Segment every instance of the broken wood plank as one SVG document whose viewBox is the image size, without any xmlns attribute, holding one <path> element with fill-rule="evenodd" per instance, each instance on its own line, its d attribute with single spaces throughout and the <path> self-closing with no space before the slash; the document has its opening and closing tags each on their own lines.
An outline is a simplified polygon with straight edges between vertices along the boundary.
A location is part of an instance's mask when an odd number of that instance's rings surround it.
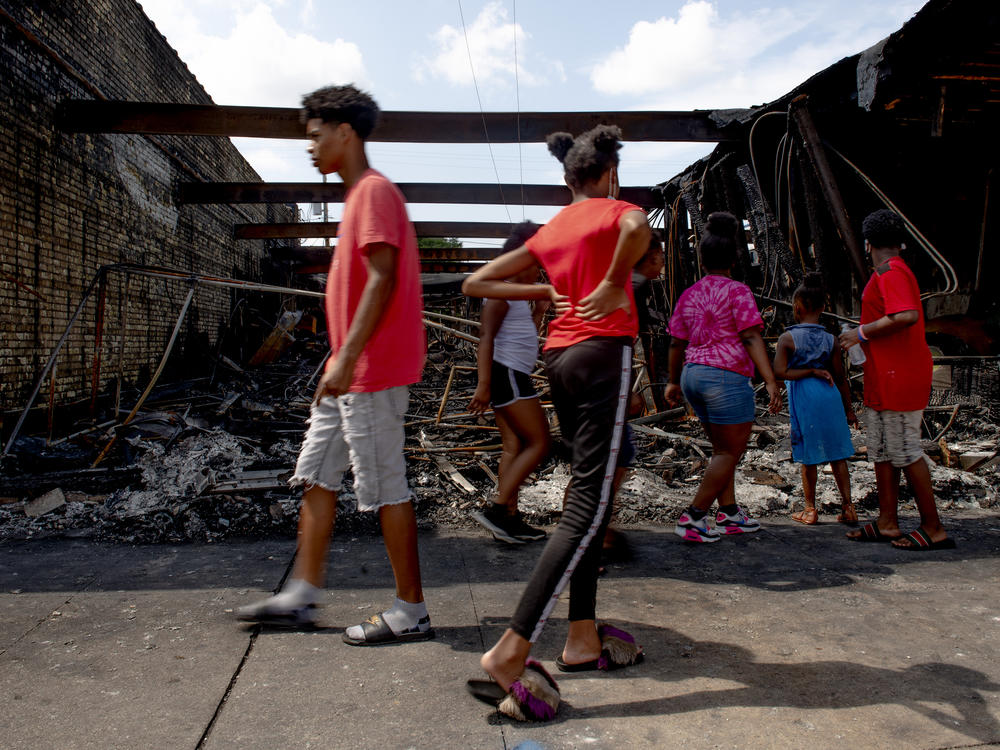
<svg viewBox="0 0 1000 750">
<path fill-rule="evenodd" d="M 440 470 L 455 484 L 463 491 L 469 494 L 476 494 L 476 489 L 458 470 L 448 459 L 438 453 L 433 453 L 432 457 Z M 419 440 L 423 448 L 429 452 L 436 447 L 423 431 L 420 432 Z"/>
</svg>

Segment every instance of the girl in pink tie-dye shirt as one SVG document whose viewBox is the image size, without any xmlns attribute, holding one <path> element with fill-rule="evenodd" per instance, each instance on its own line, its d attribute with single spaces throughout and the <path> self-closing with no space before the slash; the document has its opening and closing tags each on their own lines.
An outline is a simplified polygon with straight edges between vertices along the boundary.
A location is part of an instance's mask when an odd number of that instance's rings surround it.
<svg viewBox="0 0 1000 750">
<path fill-rule="evenodd" d="M 775 413 L 781 406 L 781 396 L 760 331 L 763 324 L 750 288 L 731 278 L 731 269 L 737 259 L 736 233 L 740 225 L 731 213 L 717 212 L 710 215 L 701 240 L 702 261 L 707 275 L 682 294 L 671 318 L 670 382 L 666 390 L 666 399 L 673 405 L 680 404 L 682 394 L 697 414 L 712 442 L 713 454 L 691 506 L 682 513 L 674 532 L 688 542 L 715 542 L 723 535 L 756 532 L 761 526 L 736 503 L 734 481 L 736 467 L 746 447 L 755 415 L 754 395 L 750 382 L 756 366 L 764 380 L 770 397 L 770 410 Z M 719 503 L 715 527 L 708 527 L 707 512 L 717 498 Z"/>
</svg>

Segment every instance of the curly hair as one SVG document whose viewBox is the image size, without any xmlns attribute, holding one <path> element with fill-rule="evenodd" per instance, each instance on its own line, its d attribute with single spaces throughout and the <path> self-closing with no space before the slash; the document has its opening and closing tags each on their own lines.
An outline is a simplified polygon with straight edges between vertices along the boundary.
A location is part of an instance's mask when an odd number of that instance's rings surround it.
<svg viewBox="0 0 1000 750">
<path fill-rule="evenodd" d="M 819 311 L 825 307 L 827 294 L 824 286 L 822 274 L 814 271 L 806 274 L 801 283 L 793 293 L 793 301 L 799 301 L 805 309 L 811 312 Z"/>
<path fill-rule="evenodd" d="M 864 237 L 873 248 L 891 248 L 900 247 L 905 240 L 907 232 L 902 218 L 896 213 L 888 209 L 880 209 L 868 215 L 863 221 L 862 232 Z"/>
<path fill-rule="evenodd" d="M 571 134 L 564 132 L 552 133 L 545 139 L 549 150 L 563 165 L 567 182 L 573 189 L 579 189 L 588 183 L 596 182 L 610 167 L 618 167 L 621 133 L 617 126 L 599 125 L 583 133 L 574 139 Z"/>
<path fill-rule="evenodd" d="M 530 220 L 526 220 L 515 225 L 510 235 L 504 243 L 498 256 L 518 248 L 525 244 L 525 242 L 538 232 L 541 226 Z"/>
<path fill-rule="evenodd" d="M 739 220 L 731 213 L 720 211 L 709 214 L 700 242 L 702 261 L 703 266 L 710 271 L 730 269 L 736 262 L 737 258 L 737 248 L 736 239 L 740 224 Z"/>
<path fill-rule="evenodd" d="M 302 97 L 300 119 L 303 124 L 312 119 L 319 119 L 326 123 L 348 123 L 362 140 L 367 139 L 375 127 L 380 110 L 373 98 L 353 85 L 324 87 Z"/>
</svg>

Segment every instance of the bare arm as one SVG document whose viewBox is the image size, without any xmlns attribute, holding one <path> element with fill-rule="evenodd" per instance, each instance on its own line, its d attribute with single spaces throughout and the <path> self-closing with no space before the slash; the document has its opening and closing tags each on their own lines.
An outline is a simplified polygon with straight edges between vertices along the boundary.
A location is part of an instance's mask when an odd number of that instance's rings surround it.
<svg viewBox="0 0 1000 750">
<path fill-rule="evenodd" d="M 782 398 L 760 330 L 756 326 L 739 332 L 739 336 L 751 359 L 764 380 L 767 391 L 770 397 L 769 410 L 774 414 L 781 408 Z"/>
<path fill-rule="evenodd" d="M 850 391 L 850 387 L 846 374 L 843 361 L 844 351 L 837 340 L 835 338 L 834 347 L 831 356 L 831 367 L 833 380 L 841 395 L 846 417 L 848 424 L 858 425 L 858 419 L 854 411 Z"/>
<path fill-rule="evenodd" d="M 775 377 L 781 380 L 799 380 L 809 377 L 816 377 L 833 384 L 832 376 L 827 370 L 820 368 L 788 368 L 788 362 L 791 355 L 795 350 L 794 340 L 791 334 L 786 332 L 779 337 L 776 348 L 776 353 L 773 366 Z"/>
<path fill-rule="evenodd" d="M 568 298 L 564 295 L 559 295 L 551 284 L 519 283 L 508 283 L 504 280 L 512 277 L 536 264 L 535 259 L 524 245 L 519 248 L 504 254 L 473 272 L 463 283 L 462 288 L 463 293 L 469 296 L 496 299 L 550 300 L 560 315 L 570 309 Z"/>
<path fill-rule="evenodd" d="M 598 320 L 620 308 L 629 311 L 628 295 L 626 291 L 626 285 L 631 283 L 631 270 L 648 249 L 650 236 L 650 230 L 646 214 L 641 211 L 630 211 L 622 216 L 619 221 L 619 236 L 610 265 L 603 279 L 593 291 L 581 300 L 576 313 L 578 317 L 587 320 Z"/>
<path fill-rule="evenodd" d="M 914 324 L 919 320 L 919 311 L 914 309 L 899 312 L 884 316 L 863 326 L 863 332 L 865 339 L 877 338 L 890 335 Z M 841 347 L 847 349 L 859 342 L 858 328 L 854 328 L 840 334 L 839 339 Z"/>
<path fill-rule="evenodd" d="M 314 397 L 316 403 L 325 396 L 339 396 L 347 392 L 350 387 L 357 361 L 384 314 L 395 288 L 398 250 L 395 246 L 383 243 L 369 245 L 368 259 L 368 277 L 344 342 L 336 354 L 333 362 L 319 382 Z"/>
<path fill-rule="evenodd" d="M 683 400 L 681 389 L 679 384 L 688 341 L 673 336 L 670 345 L 668 359 L 668 376 L 669 382 L 665 390 L 665 398 L 671 406 L 678 406 Z"/>
<path fill-rule="evenodd" d="M 478 380 L 477 387 L 469 406 L 469 411 L 476 414 L 481 414 L 489 408 L 491 393 L 491 377 L 495 337 L 510 307 L 506 301 L 493 299 L 488 299 L 482 307 L 479 332 L 480 341 L 477 350 L 477 364 Z"/>
</svg>

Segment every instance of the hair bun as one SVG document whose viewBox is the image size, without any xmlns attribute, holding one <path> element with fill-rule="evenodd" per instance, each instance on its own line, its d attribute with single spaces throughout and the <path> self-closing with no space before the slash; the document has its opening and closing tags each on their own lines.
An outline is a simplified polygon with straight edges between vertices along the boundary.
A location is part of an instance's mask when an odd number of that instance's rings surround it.
<svg viewBox="0 0 1000 750">
<path fill-rule="evenodd" d="M 547 146 L 550 153 L 558 159 L 560 163 L 564 162 L 566 156 L 574 143 L 574 138 L 570 133 L 564 132 L 557 132 L 549 135 L 546 139 Z"/>
<path fill-rule="evenodd" d="M 596 126 L 591 132 L 594 146 L 596 150 L 608 153 L 613 153 L 620 149 L 621 131 L 618 126 L 610 125 Z"/>
<path fill-rule="evenodd" d="M 714 212 L 708 216 L 706 227 L 706 231 L 717 236 L 724 237 L 735 240 L 740 225 L 738 220 L 733 214 L 722 211 Z"/>
</svg>

